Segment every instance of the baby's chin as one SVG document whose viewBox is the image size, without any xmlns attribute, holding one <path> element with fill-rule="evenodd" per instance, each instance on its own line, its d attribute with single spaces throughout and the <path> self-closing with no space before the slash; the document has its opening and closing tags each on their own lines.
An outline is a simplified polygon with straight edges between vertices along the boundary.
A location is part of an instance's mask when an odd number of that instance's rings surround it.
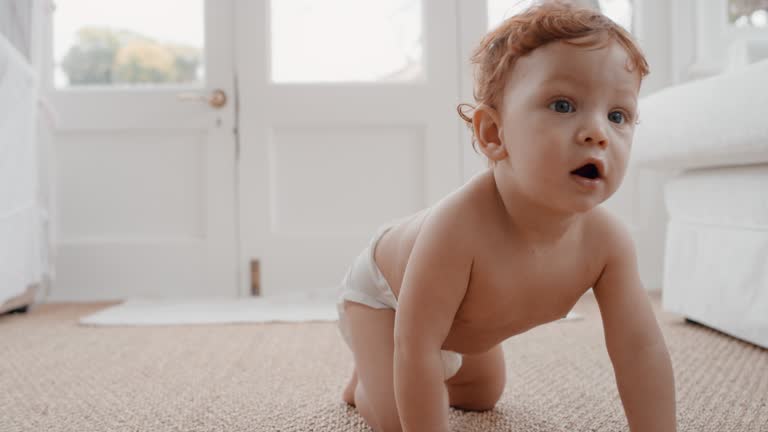
<svg viewBox="0 0 768 432">
<path fill-rule="evenodd" d="M 577 196 L 566 193 L 556 197 L 552 196 L 549 200 L 544 200 L 545 205 L 565 215 L 575 215 L 588 213 L 598 207 L 610 197 L 596 194 L 584 196 L 585 195 Z"/>
<path fill-rule="evenodd" d="M 580 197 L 579 199 L 573 201 L 568 207 L 575 213 L 587 213 L 593 210 L 598 207 L 608 199 L 610 195 L 605 196 Z"/>
<path fill-rule="evenodd" d="M 600 201 L 595 204 L 578 206 L 573 206 L 575 207 L 571 210 L 575 214 L 585 214 L 599 207 L 605 200 L 601 200 L 603 201 Z"/>
</svg>

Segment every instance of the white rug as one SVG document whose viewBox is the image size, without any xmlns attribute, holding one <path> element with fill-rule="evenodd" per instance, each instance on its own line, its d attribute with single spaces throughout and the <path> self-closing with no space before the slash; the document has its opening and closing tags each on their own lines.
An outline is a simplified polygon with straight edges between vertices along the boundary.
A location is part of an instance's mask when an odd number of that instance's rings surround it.
<svg viewBox="0 0 768 432">
<path fill-rule="evenodd" d="M 330 299 L 296 298 L 252 298 L 221 299 L 164 300 L 152 299 L 132 299 L 81 318 L 79 323 L 83 325 L 104 326 L 138 326 L 241 323 L 278 322 L 337 321 L 337 314 L 334 301 Z"/>
<path fill-rule="evenodd" d="M 329 322 L 337 320 L 337 312 L 334 300 L 325 298 L 295 297 L 254 297 L 229 299 L 194 299 L 188 300 L 132 299 L 81 318 L 78 322 L 82 325 L 99 326 L 153 326 L 207 324 L 256 323 L 277 322 Z M 567 316 L 561 320 L 573 320 L 583 318 L 574 312 L 569 312 Z"/>
</svg>

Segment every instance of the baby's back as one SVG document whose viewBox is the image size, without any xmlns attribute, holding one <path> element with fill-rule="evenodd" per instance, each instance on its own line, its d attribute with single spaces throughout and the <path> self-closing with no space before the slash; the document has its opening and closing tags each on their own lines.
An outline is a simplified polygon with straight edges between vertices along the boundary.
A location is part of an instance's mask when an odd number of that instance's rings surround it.
<svg viewBox="0 0 768 432">
<path fill-rule="evenodd" d="M 471 230 L 471 235 L 462 237 L 472 239 L 461 252 L 471 255 L 472 263 L 465 296 L 454 318 L 454 322 L 443 349 L 466 353 L 485 351 L 507 338 L 536 326 L 565 316 L 575 303 L 596 281 L 602 269 L 603 258 L 598 246 L 599 236 L 589 232 L 596 219 L 603 217 L 599 208 L 587 215 L 566 234 L 558 244 L 542 248 L 527 247 L 505 224 L 506 219 L 495 194 L 493 178 L 489 175 L 477 177 L 448 197 L 442 202 L 402 220 L 381 238 L 374 253 L 374 259 L 398 299 L 407 266 L 422 227 L 436 218 L 450 218 L 457 230 Z"/>
</svg>

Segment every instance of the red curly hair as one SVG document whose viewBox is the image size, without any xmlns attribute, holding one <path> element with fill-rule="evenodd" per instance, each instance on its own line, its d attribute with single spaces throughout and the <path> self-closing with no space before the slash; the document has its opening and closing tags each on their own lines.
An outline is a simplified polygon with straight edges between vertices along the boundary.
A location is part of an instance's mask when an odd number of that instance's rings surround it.
<svg viewBox="0 0 768 432">
<path fill-rule="evenodd" d="M 629 58 L 628 70 L 638 70 L 641 79 L 649 73 L 648 63 L 638 45 L 627 31 L 599 12 L 591 9 L 579 8 L 562 1 L 549 1 L 531 7 L 519 14 L 507 19 L 486 35 L 475 50 L 471 58 L 474 68 L 475 79 L 474 96 L 476 104 L 484 104 L 494 108 L 498 107 L 507 74 L 511 71 L 518 59 L 551 42 L 561 41 L 579 46 L 590 46 L 598 44 L 601 40 L 574 41 L 574 40 L 593 35 L 605 35 L 619 43 L 627 51 Z M 457 106 L 458 114 L 472 130 L 471 112 L 476 107 L 470 104 L 462 103 Z M 473 147 L 475 147 L 475 137 L 473 136 Z M 465 109 L 469 110 L 469 116 Z"/>
</svg>

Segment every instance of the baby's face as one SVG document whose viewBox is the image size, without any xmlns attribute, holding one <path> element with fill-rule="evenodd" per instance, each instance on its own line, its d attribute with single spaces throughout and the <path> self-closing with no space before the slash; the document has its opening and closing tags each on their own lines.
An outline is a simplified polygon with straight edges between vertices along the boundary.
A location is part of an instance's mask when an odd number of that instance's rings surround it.
<svg viewBox="0 0 768 432">
<path fill-rule="evenodd" d="M 639 72 L 627 70 L 628 56 L 624 48 L 613 40 L 607 40 L 595 46 L 580 47 L 561 42 L 554 42 L 537 49 L 519 60 L 509 74 L 498 113 L 500 141 L 509 156 L 496 162 L 497 178 L 513 182 L 531 198 L 568 212 L 585 212 L 604 201 L 617 190 L 625 173 L 637 117 L 636 107 L 640 81 Z"/>
</svg>

